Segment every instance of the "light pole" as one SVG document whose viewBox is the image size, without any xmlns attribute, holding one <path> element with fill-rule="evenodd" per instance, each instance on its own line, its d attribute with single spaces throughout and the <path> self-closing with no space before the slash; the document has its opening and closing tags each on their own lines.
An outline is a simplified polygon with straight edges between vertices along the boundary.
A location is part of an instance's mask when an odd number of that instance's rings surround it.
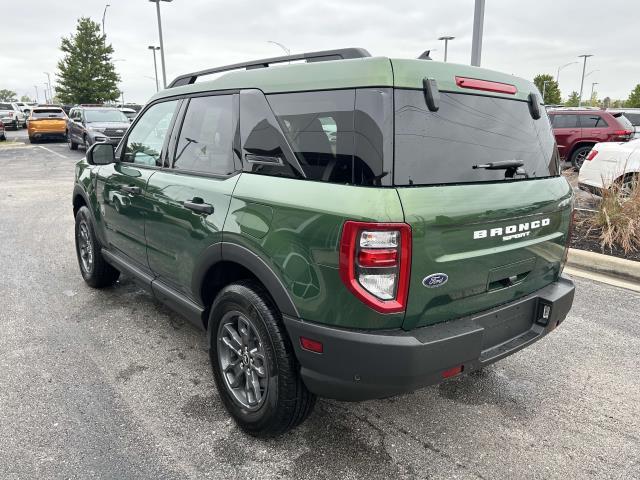
<svg viewBox="0 0 640 480">
<path fill-rule="evenodd" d="M 589 77 L 592 74 L 596 72 L 598 72 L 601 70 L 597 69 L 595 70 L 593 70 L 587 73 L 584 77 L 585 78 Z"/>
<path fill-rule="evenodd" d="M 289 56 L 291 55 L 290 51 L 291 50 L 281 43 L 274 41 L 268 40 L 267 43 L 270 43 L 275 45 L 279 47 Z"/>
<path fill-rule="evenodd" d="M 174 0 L 148 0 L 156 4 L 157 17 L 158 25 L 159 36 L 160 50 L 161 61 L 163 82 L 163 88 L 166 88 L 166 80 L 165 52 L 163 41 L 161 21 L 160 4 L 161 1 L 167 2 L 171 2 Z"/>
<path fill-rule="evenodd" d="M 34 85 L 35 90 L 36 94 L 36 103 L 39 103 L 39 100 L 38 89 L 37 85 Z"/>
<path fill-rule="evenodd" d="M 105 19 L 107 8 L 110 7 L 110 4 L 106 4 L 103 12 L 102 21 L 102 33 L 104 37 L 105 35 Z"/>
<path fill-rule="evenodd" d="M 44 85 L 45 99 L 45 103 L 49 104 L 52 103 L 50 98 L 47 93 L 47 84 L 46 82 L 42 85 Z"/>
<path fill-rule="evenodd" d="M 456 37 L 452 36 L 442 36 L 437 39 L 445 42 L 444 55 L 444 62 L 447 62 L 448 50 L 448 41 L 452 40 Z"/>
<path fill-rule="evenodd" d="M 474 17 L 472 40 L 472 44 L 471 65 L 480 67 L 481 62 L 481 57 L 483 33 L 483 28 L 485 4 L 485 0 L 475 0 Z"/>
<path fill-rule="evenodd" d="M 50 80 L 50 76 L 49 72 L 43 72 L 47 77 L 48 78 L 48 82 L 49 98 L 52 99 L 52 90 Z"/>
<path fill-rule="evenodd" d="M 576 61 L 572 62 L 570 62 L 564 65 L 558 67 L 557 72 L 556 79 L 556 81 L 559 85 L 559 77 L 561 70 L 570 65 L 580 63 Z"/>
<path fill-rule="evenodd" d="M 577 57 L 581 58 L 583 58 L 583 67 L 582 74 L 580 91 L 579 98 L 579 102 L 578 106 L 580 107 L 582 102 L 582 98 L 584 82 L 587 58 L 591 57 L 594 55 L 592 54 L 584 54 Z"/>
<path fill-rule="evenodd" d="M 148 49 L 152 50 L 153 56 L 154 67 L 155 75 L 155 79 L 157 92 L 159 91 L 158 74 L 157 68 L 156 53 L 157 50 L 160 50 L 160 47 L 155 46 L 151 45 L 152 46 L 148 46 Z"/>
<path fill-rule="evenodd" d="M 551 82 L 551 80 L 545 80 L 547 81 L 543 81 L 543 87 L 542 96 L 543 104 L 547 105 L 546 104 L 545 97 L 546 88 L 546 84 Z"/>
<path fill-rule="evenodd" d="M 593 98 L 594 89 L 595 85 L 599 84 L 599 82 L 592 82 L 591 88 L 591 92 L 589 101 L 591 102 Z M 592 104 L 591 106 L 593 106 Z"/>
</svg>

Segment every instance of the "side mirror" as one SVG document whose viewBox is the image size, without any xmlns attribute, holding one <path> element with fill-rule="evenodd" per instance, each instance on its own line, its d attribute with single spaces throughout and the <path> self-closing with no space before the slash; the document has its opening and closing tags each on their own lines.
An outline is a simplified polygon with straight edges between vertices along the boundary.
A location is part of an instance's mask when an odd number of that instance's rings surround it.
<svg viewBox="0 0 640 480">
<path fill-rule="evenodd" d="M 115 162 L 115 154 L 114 145 L 107 143 L 95 143 L 87 150 L 86 154 L 86 158 L 87 162 L 91 165 L 105 165 L 110 164 Z"/>
</svg>

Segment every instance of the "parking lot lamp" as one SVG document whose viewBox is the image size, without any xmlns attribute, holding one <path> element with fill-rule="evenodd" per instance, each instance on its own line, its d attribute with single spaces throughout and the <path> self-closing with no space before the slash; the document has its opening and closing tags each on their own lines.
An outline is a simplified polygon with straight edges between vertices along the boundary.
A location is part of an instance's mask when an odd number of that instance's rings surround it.
<svg viewBox="0 0 640 480">
<path fill-rule="evenodd" d="M 591 93 L 589 99 L 590 103 L 593 98 L 594 89 L 595 85 L 599 84 L 599 82 L 592 82 L 591 89 Z"/>
<path fill-rule="evenodd" d="M 592 54 L 584 54 L 577 57 L 581 58 L 583 58 L 583 65 L 581 83 L 580 91 L 579 96 L 579 101 L 578 106 L 580 107 L 582 103 L 582 98 L 584 82 L 586 68 L 586 64 L 587 58 L 591 57 L 594 55 Z"/>
<path fill-rule="evenodd" d="M 34 85 L 35 90 L 36 94 L 36 102 L 39 103 L 38 89 L 37 85 Z"/>
<path fill-rule="evenodd" d="M 148 46 L 148 49 L 152 50 L 153 55 L 154 69 L 155 73 L 156 91 L 159 91 L 158 74 L 157 68 L 156 53 L 157 50 L 160 50 L 160 47 L 154 46 Z"/>
<path fill-rule="evenodd" d="M 45 84 L 45 88 L 48 83 L 49 99 L 52 99 L 52 91 L 49 72 L 42 72 L 47 76 L 48 80 L 47 84 Z"/>
<path fill-rule="evenodd" d="M 166 88 L 166 76 L 165 57 L 164 53 L 165 51 L 163 41 L 161 21 L 160 4 L 161 1 L 167 2 L 171 2 L 174 0 L 148 0 L 156 4 L 157 17 L 158 25 L 159 36 L 160 50 L 161 62 L 163 81 L 163 88 Z"/>
<path fill-rule="evenodd" d="M 545 97 L 546 88 L 546 84 L 551 82 L 551 80 L 545 80 L 547 81 L 543 81 L 543 85 L 542 98 L 543 104 L 546 104 Z"/>
<path fill-rule="evenodd" d="M 106 4 L 103 12 L 102 21 L 102 33 L 104 37 L 105 35 L 105 19 L 107 8 L 110 7 L 110 4 Z"/>
<path fill-rule="evenodd" d="M 448 41 L 452 40 L 456 37 L 452 36 L 442 36 L 438 38 L 438 40 L 442 40 L 445 42 L 444 57 L 444 62 L 447 62 L 448 46 Z"/>
<path fill-rule="evenodd" d="M 561 70 L 568 66 L 569 66 L 573 64 L 577 64 L 580 62 L 575 61 L 574 62 L 570 62 L 564 65 L 558 67 L 557 71 L 556 80 L 559 86 L 559 78 Z"/>
</svg>

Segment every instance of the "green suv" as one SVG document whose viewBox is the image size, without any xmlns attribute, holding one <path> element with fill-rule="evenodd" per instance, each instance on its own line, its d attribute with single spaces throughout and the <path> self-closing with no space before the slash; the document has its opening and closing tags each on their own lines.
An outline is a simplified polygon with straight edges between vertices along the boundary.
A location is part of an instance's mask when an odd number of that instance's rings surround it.
<svg viewBox="0 0 640 480">
<path fill-rule="evenodd" d="M 240 427 L 254 436 L 276 436 L 300 424 L 312 411 L 317 396 L 353 401 L 385 397 L 417 389 L 485 366 L 539 340 L 563 321 L 573 303 L 574 283 L 561 275 L 566 258 L 573 203 L 573 190 L 560 174 L 558 154 L 551 127 L 535 85 L 520 78 L 480 68 L 431 61 L 372 57 L 363 49 L 343 49 L 267 59 L 182 75 L 148 102 L 118 145 L 94 144 L 76 167 L 73 203 L 77 256 L 84 281 L 96 288 L 110 286 L 124 272 L 207 333 L 213 372 L 221 400 Z M 199 77 L 229 71 L 212 82 Z"/>
</svg>

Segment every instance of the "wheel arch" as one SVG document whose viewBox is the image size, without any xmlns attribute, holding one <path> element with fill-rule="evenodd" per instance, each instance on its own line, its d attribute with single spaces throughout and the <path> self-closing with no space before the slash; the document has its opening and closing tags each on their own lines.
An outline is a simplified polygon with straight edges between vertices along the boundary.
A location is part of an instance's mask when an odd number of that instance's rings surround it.
<svg viewBox="0 0 640 480">
<path fill-rule="evenodd" d="M 205 314 L 203 318 L 204 327 L 207 327 L 209 311 L 213 301 L 218 292 L 227 285 L 242 279 L 251 279 L 260 283 L 265 289 L 278 309 L 282 314 L 299 318 L 298 312 L 283 282 L 266 261 L 250 250 L 242 246 L 225 242 L 220 242 L 209 247 L 200 257 L 200 263 L 193 276 L 192 291 L 198 295 L 198 299 L 205 307 Z"/>
<path fill-rule="evenodd" d="M 593 148 L 597 142 L 593 141 L 585 141 L 581 140 L 581 141 L 575 143 L 572 147 L 568 155 L 567 156 L 567 160 L 571 160 L 571 158 L 573 154 L 578 148 L 583 147 L 589 146 L 589 147 Z"/>
</svg>

